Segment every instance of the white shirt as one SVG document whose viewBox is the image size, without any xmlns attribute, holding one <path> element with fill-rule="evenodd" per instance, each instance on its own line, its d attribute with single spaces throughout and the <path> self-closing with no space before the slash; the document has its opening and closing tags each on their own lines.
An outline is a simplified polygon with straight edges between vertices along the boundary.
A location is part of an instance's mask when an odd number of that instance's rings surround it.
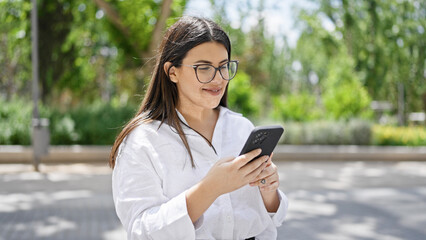
<svg viewBox="0 0 426 240">
<path fill-rule="evenodd" d="M 164 123 L 159 128 L 160 122 L 156 121 L 140 125 L 129 134 L 121 145 L 112 177 L 113 198 L 117 214 L 125 228 L 129 239 L 186 239 L 243 239 L 251 237 L 269 240 L 277 238 L 277 227 L 281 225 L 284 220 L 289 202 L 283 192 L 279 191 L 280 205 L 276 213 L 268 213 L 265 207 L 258 187 L 245 186 L 233 192 L 221 195 L 214 202 L 194 224 L 188 215 L 185 195 L 187 190 L 203 179 L 213 164 L 224 157 L 238 156 L 249 134 L 254 127 L 250 121 L 224 107 L 220 107 L 220 113 L 214 131 L 212 142 L 213 147 L 200 135 L 190 128 L 183 125 L 183 130 L 186 135 L 194 160 L 196 167 L 192 167 L 190 158 L 188 153 L 175 129 Z M 182 115 L 178 112 L 179 117 L 186 123 Z"/>
</svg>

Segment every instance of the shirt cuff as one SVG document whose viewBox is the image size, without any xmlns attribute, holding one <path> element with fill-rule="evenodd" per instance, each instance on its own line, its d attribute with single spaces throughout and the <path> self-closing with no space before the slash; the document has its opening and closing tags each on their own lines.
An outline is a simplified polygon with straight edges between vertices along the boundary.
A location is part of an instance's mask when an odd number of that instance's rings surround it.
<svg viewBox="0 0 426 240">
<path fill-rule="evenodd" d="M 284 220 L 287 213 L 288 207 L 288 199 L 284 193 L 282 191 L 278 190 L 277 191 L 280 202 L 280 204 L 277 211 L 274 213 L 268 213 L 272 220 L 275 226 L 277 227 L 281 226 Z"/>
<path fill-rule="evenodd" d="M 155 239 L 165 239 L 168 237 L 172 237 L 176 239 L 195 239 L 195 227 L 190 218 L 188 214 L 186 200 L 186 191 L 173 198 L 166 203 L 167 207 L 166 211 L 161 211 L 159 218 L 163 221 L 155 221 L 150 224 L 150 235 Z M 203 220 L 201 219 L 200 223 L 202 224 Z"/>
<path fill-rule="evenodd" d="M 194 223 L 194 227 L 196 231 L 197 230 L 201 228 L 203 224 L 204 220 L 204 215 L 203 215 Z"/>
</svg>

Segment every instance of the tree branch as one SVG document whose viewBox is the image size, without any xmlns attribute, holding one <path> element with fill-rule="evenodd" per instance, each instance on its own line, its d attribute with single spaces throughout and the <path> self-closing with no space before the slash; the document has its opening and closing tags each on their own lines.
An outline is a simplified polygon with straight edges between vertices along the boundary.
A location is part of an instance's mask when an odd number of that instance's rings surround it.
<svg viewBox="0 0 426 240">
<path fill-rule="evenodd" d="M 171 8 L 173 0 L 163 0 L 160 13 L 153 30 L 152 35 L 150 42 L 150 44 L 148 50 L 143 54 L 146 55 L 155 56 L 155 51 L 161 41 L 162 36 L 163 34 L 163 30 L 164 30 L 166 26 L 166 22 L 171 13 Z"/>
<path fill-rule="evenodd" d="M 111 21 L 113 25 L 119 29 L 125 36 L 126 37 L 130 37 L 130 33 L 128 29 L 124 26 L 118 12 L 106 2 L 103 0 L 93 0 L 98 7 L 102 9 L 105 13 L 108 19 Z"/>
</svg>

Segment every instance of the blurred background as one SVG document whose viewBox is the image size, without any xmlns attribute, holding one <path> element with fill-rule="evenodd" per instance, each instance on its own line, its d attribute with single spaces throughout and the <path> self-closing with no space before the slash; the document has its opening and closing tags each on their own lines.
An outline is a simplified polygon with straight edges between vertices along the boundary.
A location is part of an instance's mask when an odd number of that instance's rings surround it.
<svg viewBox="0 0 426 240">
<path fill-rule="evenodd" d="M 240 61 L 238 74 L 229 84 L 229 107 L 251 119 L 255 125 L 277 123 L 285 126 L 285 133 L 273 156 L 280 175 L 280 187 L 291 201 L 285 223 L 278 230 L 278 239 L 313 240 L 426 240 L 426 120 L 426 2 L 421 0 L 234 0 L 38 0 L 39 99 L 37 105 L 41 120 L 34 122 L 31 26 L 31 0 L 0 0 L 0 240 L 27 239 L 126 239 L 125 232 L 115 213 L 111 195 L 111 171 L 106 164 L 111 144 L 124 124 L 134 115 L 144 95 L 154 63 L 157 47 L 165 30 L 184 14 L 211 18 L 219 23 L 229 34 L 232 44 L 232 58 Z M 35 172 L 31 160 L 39 171 Z"/>
<path fill-rule="evenodd" d="M 184 1 L 132 0 L 112 1 L 104 0 L 82 1 L 55 0 L 51 1 L 38 1 L 40 70 L 39 75 L 40 99 L 39 104 L 41 117 L 48 118 L 52 145 L 80 144 L 85 145 L 111 145 L 118 131 L 135 112 L 143 97 L 154 62 L 155 51 L 166 28 L 184 14 L 208 17 L 215 20 L 229 33 L 233 46 L 232 58 L 240 60 L 239 72 L 229 85 L 229 104 L 231 109 L 241 112 L 256 124 L 281 123 L 287 127 L 282 143 L 297 144 L 426 145 L 425 115 L 426 103 L 426 65 L 425 56 L 426 2 L 416 0 L 374 0 L 364 1 L 322 0 L 312 1 L 242 0 L 234 1 L 214 0 Z M 31 7 L 31 1 L 1 0 L 0 5 L 0 121 L 0 144 L 29 145 L 31 141 Z"/>
</svg>

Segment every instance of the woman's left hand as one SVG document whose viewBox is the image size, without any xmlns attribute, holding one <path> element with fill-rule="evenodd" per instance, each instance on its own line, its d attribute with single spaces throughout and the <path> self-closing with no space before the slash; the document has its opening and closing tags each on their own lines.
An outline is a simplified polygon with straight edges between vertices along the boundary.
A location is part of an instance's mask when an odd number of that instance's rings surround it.
<svg viewBox="0 0 426 240">
<path fill-rule="evenodd" d="M 272 192 L 276 191 L 279 187 L 279 177 L 276 166 L 272 161 L 273 154 L 272 153 L 270 157 L 267 161 L 267 164 L 265 168 L 258 176 L 255 181 L 251 182 L 249 186 L 259 186 L 260 191 L 263 193 Z"/>
</svg>

